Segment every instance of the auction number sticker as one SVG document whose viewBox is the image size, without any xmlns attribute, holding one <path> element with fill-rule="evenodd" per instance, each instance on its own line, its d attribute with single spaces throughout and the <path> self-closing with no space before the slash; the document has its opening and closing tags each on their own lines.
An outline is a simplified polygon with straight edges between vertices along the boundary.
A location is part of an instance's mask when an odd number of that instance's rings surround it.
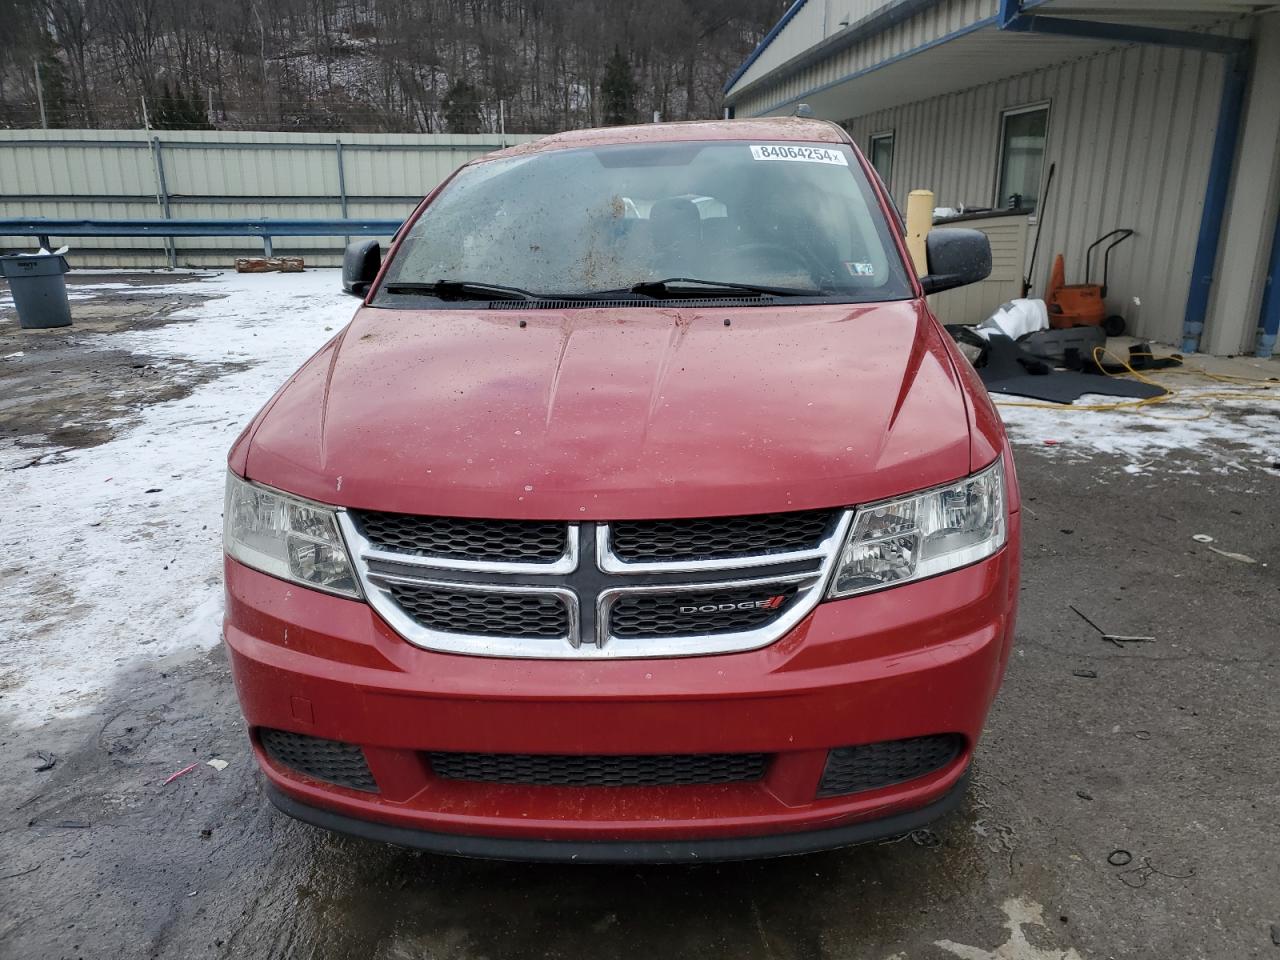
<svg viewBox="0 0 1280 960">
<path fill-rule="evenodd" d="M 754 160 L 783 160 L 824 163 L 844 166 L 848 166 L 848 160 L 841 151 L 827 148 L 791 145 L 751 145 L 750 149 Z"/>
</svg>

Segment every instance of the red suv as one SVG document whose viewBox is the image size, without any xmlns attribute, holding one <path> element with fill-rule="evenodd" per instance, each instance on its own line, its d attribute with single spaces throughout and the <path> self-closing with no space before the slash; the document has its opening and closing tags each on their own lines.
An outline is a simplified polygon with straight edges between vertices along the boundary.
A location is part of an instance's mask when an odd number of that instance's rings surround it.
<svg viewBox="0 0 1280 960">
<path fill-rule="evenodd" d="M 374 241 L 347 250 L 343 285 L 364 298 L 351 323 L 300 369 L 253 420 L 230 451 L 225 514 L 226 642 L 254 750 L 276 806 L 315 825 L 373 839 L 461 855 L 588 861 L 701 861 L 805 852 L 909 832 L 954 807 L 1012 644 L 1018 585 L 1019 498 L 1007 440 L 982 385 L 928 309 L 925 294 L 986 277 L 991 253 L 981 233 L 943 228 L 928 234 L 928 275 L 917 277 L 885 189 L 843 129 L 808 119 L 765 119 L 568 132 L 469 162 L 418 206 L 382 263 Z"/>
</svg>

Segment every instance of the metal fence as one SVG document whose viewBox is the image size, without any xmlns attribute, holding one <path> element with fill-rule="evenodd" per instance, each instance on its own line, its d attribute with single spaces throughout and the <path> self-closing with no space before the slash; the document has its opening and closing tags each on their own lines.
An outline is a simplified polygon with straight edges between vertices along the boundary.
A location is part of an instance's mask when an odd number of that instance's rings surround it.
<svg viewBox="0 0 1280 960">
<path fill-rule="evenodd" d="M 207 131 L 8 131 L 0 131 L 0 218 L 117 219 L 354 219 L 398 221 L 405 217 L 422 196 L 464 162 L 505 145 L 497 135 L 321 134 Z M 73 244 L 72 264 L 83 267 L 229 266 L 235 256 L 261 252 L 261 241 L 231 237 L 148 238 L 90 238 Z M 314 266 L 340 263 L 343 237 L 283 237 L 274 244 L 275 254 L 304 256 Z M 30 238 L 0 235 L 0 248 L 31 249 Z M 507 135 L 505 146 L 536 138 Z"/>
</svg>

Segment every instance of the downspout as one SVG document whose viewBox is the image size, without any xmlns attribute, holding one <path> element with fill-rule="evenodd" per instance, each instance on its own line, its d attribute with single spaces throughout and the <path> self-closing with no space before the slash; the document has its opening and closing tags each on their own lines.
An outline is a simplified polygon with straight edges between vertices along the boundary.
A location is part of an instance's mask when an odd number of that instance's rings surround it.
<svg viewBox="0 0 1280 960">
<path fill-rule="evenodd" d="M 1249 70 L 1250 41 L 1193 31 L 1156 28 L 1023 14 L 1021 0 L 1000 0 L 1000 26 L 1005 30 L 1066 36 L 1089 37 L 1117 42 L 1141 43 L 1224 54 L 1224 75 L 1216 130 L 1186 304 L 1181 348 L 1184 353 L 1197 352 L 1205 324 L 1239 137 Z M 1280 307 L 1273 303 L 1273 313 Z"/>
<path fill-rule="evenodd" d="M 1214 143 L 1185 312 L 1181 349 L 1183 353 L 1192 353 L 1198 350 L 1207 314 L 1234 162 L 1239 137 L 1249 65 L 1243 52 L 1226 56 L 1217 131 Z"/>
<path fill-rule="evenodd" d="M 1265 285 L 1260 314 L 1260 328 L 1255 356 L 1262 358 L 1270 358 L 1274 351 L 1280 327 L 1280 271 L 1280 216 L 1278 216 L 1269 259 L 1268 275 Z"/>
</svg>

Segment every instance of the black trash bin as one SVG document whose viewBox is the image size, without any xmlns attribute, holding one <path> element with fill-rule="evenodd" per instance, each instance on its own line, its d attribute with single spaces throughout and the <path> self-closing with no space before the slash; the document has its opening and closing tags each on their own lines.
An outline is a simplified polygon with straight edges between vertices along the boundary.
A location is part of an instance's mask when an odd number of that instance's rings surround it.
<svg viewBox="0 0 1280 960">
<path fill-rule="evenodd" d="M 64 257 L 56 254 L 40 255 L 12 255 L 0 256 L 0 272 L 8 280 L 15 304 L 20 327 L 27 329 L 53 328 L 71 325 L 72 321 L 64 277 L 69 268 Z"/>
</svg>

